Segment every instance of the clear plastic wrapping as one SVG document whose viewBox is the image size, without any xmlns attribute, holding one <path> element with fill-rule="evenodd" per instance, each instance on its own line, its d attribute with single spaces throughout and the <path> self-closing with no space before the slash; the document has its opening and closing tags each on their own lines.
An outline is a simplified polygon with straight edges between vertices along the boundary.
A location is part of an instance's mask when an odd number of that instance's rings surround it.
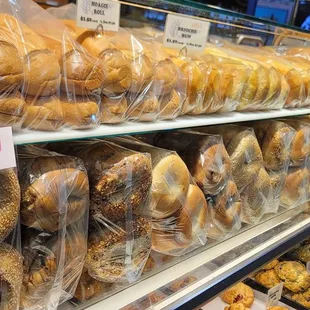
<svg viewBox="0 0 310 310">
<path fill-rule="evenodd" d="M 152 164 L 153 168 L 152 173 L 151 200 L 152 230 L 152 249 L 157 252 L 168 255 L 175 256 L 180 256 L 206 243 L 206 234 L 209 216 L 209 208 L 203 193 L 195 183 L 192 178 L 185 164 L 179 156 L 174 152 L 152 146 L 131 137 L 125 137 L 121 138 L 113 138 L 114 142 L 135 150 L 150 153 L 152 158 Z"/>
<path fill-rule="evenodd" d="M 243 222 L 251 224 L 255 224 L 259 222 L 264 214 L 272 212 L 273 200 L 273 191 L 270 177 L 264 167 L 263 156 L 261 151 L 253 129 L 251 128 L 234 125 L 225 125 L 218 128 L 212 127 L 199 128 L 199 131 L 210 133 L 214 133 L 221 134 L 223 137 L 224 144 L 230 157 L 232 170 L 233 179 L 236 184 L 240 194 L 242 206 L 241 217 Z"/>
<path fill-rule="evenodd" d="M 240 218 L 241 208 L 241 201 L 239 193 L 232 177 L 231 164 L 230 160 L 220 135 L 211 135 L 191 130 L 181 130 L 179 131 L 158 133 L 153 141 L 155 145 L 176 151 L 185 162 L 194 180 L 203 192 L 207 200 L 209 208 L 209 224 L 207 236 L 211 238 L 218 238 L 226 236 L 233 233 L 242 227 Z"/>
<path fill-rule="evenodd" d="M 265 168 L 269 175 L 273 189 L 273 195 L 274 199 L 272 211 L 276 213 L 280 204 L 280 199 L 287 176 L 288 170 L 290 164 L 291 144 L 295 135 L 295 130 L 284 122 L 275 121 L 271 121 L 262 121 L 255 123 L 249 123 L 248 125 L 253 127 L 262 152 Z"/>
<path fill-rule="evenodd" d="M 0 170 L 0 189 L 1 195 L 0 200 L 1 204 L 0 227 L 0 308 L 6 310 L 18 310 L 19 308 L 20 295 L 23 273 L 23 269 L 22 264 L 23 260 L 20 247 L 20 227 L 18 219 L 19 218 L 20 196 L 20 188 L 15 167 Z"/>
<path fill-rule="evenodd" d="M 74 154 L 83 159 L 89 174 L 90 186 L 90 214 L 91 218 L 89 231 L 88 248 L 85 266 L 91 278 L 108 283 L 130 283 L 136 281 L 140 276 L 148 257 L 151 247 L 151 226 L 149 193 L 152 179 L 152 169 L 150 155 L 146 153 L 139 153 L 122 147 L 110 142 L 95 140 L 88 140 L 65 145 L 58 144 L 50 146 L 60 148 L 66 153 Z"/>
<path fill-rule="evenodd" d="M 87 173 L 83 163 L 80 159 L 51 152 L 35 146 L 27 146 L 19 149 L 19 157 L 21 188 L 21 221 L 23 225 L 22 232 L 22 245 L 24 260 L 24 267 L 23 282 L 21 294 L 21 307 L 25 309 L 57 309 L 58 305 L 72 298 L 82 271 L 87 249 L 88 211 L 89 205 L 89 185 Z"/>
</svg>

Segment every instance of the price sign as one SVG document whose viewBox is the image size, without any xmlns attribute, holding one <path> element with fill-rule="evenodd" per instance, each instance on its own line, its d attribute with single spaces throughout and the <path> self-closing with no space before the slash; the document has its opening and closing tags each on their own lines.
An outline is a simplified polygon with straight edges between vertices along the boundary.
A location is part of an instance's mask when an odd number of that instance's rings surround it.
<svg viewBox="0 0 310 310">
<path fill-rule="evenodd" d="M 0 170 L 10 168 L 16 167 L 16 161 L 14 145 L 13 140 L 12 128 L 10 127 L 4 127 L 0 128 Z"/>
<path fill-rule="evenodd" d="M 277 285 L 268 290 L 267 300 L 266 305 L 266 309 L 267 309 L 271 306 L 275 305 L 281 298 L 283 289 L 283 283 L 281 283 Z"/>
<path fill-rule="evenodd" d="M 78 26 L 92 29 L 96 29 L 100 23 L 103 27 L 103 30 L 112 31 L 118 31 L 119 26 L 120 14 L 120 3 L 115 1 L 103 0 L 95 0 L 97 1 L 89 0 L 77 0 L 77 24 Z"/>
<path fill-rule="evenodd" d="M 169 48 L 177 48 L 179 49 L 185 46 L 189 49 L 200 51 L 204 50 L 206 43 L 209 31 L 210 23 L 194 19 L 171 14 L 168 14 L 166 21 L 165 28 L 164 41 L 164 45 Z"/>
</svg>

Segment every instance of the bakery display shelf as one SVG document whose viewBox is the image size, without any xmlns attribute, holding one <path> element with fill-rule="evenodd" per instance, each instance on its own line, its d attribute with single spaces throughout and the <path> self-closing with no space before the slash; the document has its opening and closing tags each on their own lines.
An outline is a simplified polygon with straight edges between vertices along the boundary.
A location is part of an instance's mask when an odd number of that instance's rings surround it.
<svg viewBox="0 0 310 310">
<path fill-rule="evenodd" d="M 184 288 L 170 295 L 158 303 L 153 305 L 151 309 L 193 309 L 205 303 L 234 283 L 240 281 L 264 264 L 276 257 L 286 252 L 294 246 L 310 236 L 310 210 L 308 205 L 303 205 L 296 208 L 285 211 L 266 220 L 257 226 L 246 228 L 237 235 L 219 243 L 212 244 L 205 248 L 196 250 L 186 257 L 182 257 L 169 265 L 163 270 L 158 270 L 149 275 L 144 277 L 138 282 L 104 299 L 100 296 L 88 302 L 78 303 L 68 302 L 60 307 L 61 310 L 80 309 L 98 310 L 103 309 L 120 309 L 126 305 L 135 304 L 145 300 L 146 296 L 160 292 L 167 294 L 167 286 L 173 282 L 189 276 L 194 277 L 195 281 L 189 284 Z"/>
<path fill-rule="evenodd" d="M 240 122 L 256 120 L 271 119 L 285 117 L 297 116 L 310 114 L 310 108 L 297 108 L 295 109 L 287 109 L 263 111 L 243 112 L 233 112 L 209 115 L 191 116 L 185 116 L 172 120 L 149 122 L 126 122 L 121 124 L 109 125 L 102 125 L 94 129 L 82 130 L 63 129 L 59 131 L 51 132 L 34 131 L 28 130 L 23 130 L 14 134 L 14 144 L 18 145 L 47 142 L 64 141 L 91 138 L 131 134 L 144 133 L 156 131 L 195 127 Z"/>
</svg>

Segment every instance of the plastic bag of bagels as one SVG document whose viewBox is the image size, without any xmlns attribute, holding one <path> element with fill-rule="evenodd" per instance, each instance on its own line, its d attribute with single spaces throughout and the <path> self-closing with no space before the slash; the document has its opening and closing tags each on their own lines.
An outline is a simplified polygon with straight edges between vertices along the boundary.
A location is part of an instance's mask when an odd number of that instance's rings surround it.
<svg viewBox="0 0 310 310">
<path fill-rule="evenodd" d="M 185 163 L 189 171 L 197 185 L 203 191 L 210 209 L 210 224 L 206 235 L 210 238 L 215 239 L 226 237 L 234 233 L 241 228 L 241 222 L 240 218 L 241 210 L 241 199 L 236 185 L 232 177 L 231 162 L 224 145 L 222 137 L 219 135 L 208 134 L 192 130 L 180 130 L 178 131 L 164 132 L 157 134 L 153 140 L 154 145 L 176 151 Z"/>
<path fill-rule="evenodd" d="M 110 142 L 95 139 L 64 144 L 58 143 L 49 147 L 56 147 L 62 149 L 64 153 L 74 154 L 83 160 L 89 173 L 90 187 L 90 223 L 88 243 L 88 251 L 85 265 L 90 276 L 97 280 L 108 283 L 130 283 L 136 281 L 140 276 L 148 257 L 151 247 L 150 191 L 152 179 L 152 165 L 150 155 L 145 152 L 141 153 L 130 150 Z"/>
<path fill-rule="evenodd" d="M 19 158 L 21 189 L 22 252 L 24 257 L 23 276 L 23 281 L 21 293 L 21 308 L 28 309 L 56 309 L 61 303 L 72 298 L 82 272 L 87 249 L 87 242 L 89 199 L 89 183 L 87 173 L 83 163 L 80 159 L 48 151 L 40 147 L 28 145 L 19 149 Z"/>
<path fill-rule="evenodd" d="M 290 163 L 292 141 L 295 136 L 296 132 L 291 126 L 283 122 L 271 120 L 263 121 L 255 123 L 249 123 L 248 125 L 253 127 L 262 152 L 264 164 L 266 170 L 270 176 L 273 189 L 274 202 L 273 205 L 272 212 L 276 213 L 280 204 L 280 199 L 284 186 Z"/>
<path fill-rule="evenodd" d="M 15 168 L 8 168 L 0 170 L 0 223 L 0 309 L 7 309 L 18 310 L 19 308 L 20 293 L 23 274 L 23 259 L 21 254 L 20 239 L 20 224 L 18 218 L 19 218 L 20 198 L 20 186 Z"/>
<path fill-rule="evenodd" d="M 203 193 L 195 183 L 182 159 L 174 152 L 149 145 L 138 140 L 132 137 L 117 137 L 110 140 L 125 147 L 141 152 L 147 152 L 151 154 L 153 170 L 152 171 L 152 179 L 150 208 L 152 219 L 152 250 L 164 254 L 172 256 L 180 256 L 206 243 L 206 233 L 208 225 L 209 214 L 209 208 Z"/>
<path fill-rule="evenodd" d="M 273 190 L 270 177 L 266 171 L 264 165 L 262 153 L 253 129 L 248 127 L 235 125 L 226 125 L 218 127 L 210 126 L 211 127 L 198 128 L 199 131 L 210 133 L 216 133 L 222 135 L 224 144 L 231 160 L 232 175 L 240 194 L 242 206 L 241 213 L 241 218 L 243 222 L 250 224 L 255 224 L 259 222 L 265 214 L 272 212 L 273 200 Z"/>
</svg>

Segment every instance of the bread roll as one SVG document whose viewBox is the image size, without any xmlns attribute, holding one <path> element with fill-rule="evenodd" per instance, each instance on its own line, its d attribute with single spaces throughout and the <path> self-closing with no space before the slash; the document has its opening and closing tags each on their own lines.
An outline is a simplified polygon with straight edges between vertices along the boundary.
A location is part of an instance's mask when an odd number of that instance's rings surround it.
<svg viewBox="0 0 310 310">
<path fill-rule="evenodd" d="M 95 223 L 91 231 L 89 238 L 88 251 L 85 265 L 89 272 L 90 276 L 100 281 L 111 283 L 133 282 L 139 277 L 142 272 L 151 248 L 151 223 L 142 217 L 135 217 L 130 221 L 124 221 L 117 222 L 110 228 L 102 227 Z M 132 245 L 129 250 L 127 246 L 129 239 Z M 130 261 L 127 260 L 130 256 Z"/>
<path fill-rule="evenodd" d="M 20 292 L 22 281 L 23 269 L 22 265 L 23 259 L 21 255 L 11 246 L 5 243 L 0 243 L 0 284 L 1 290 L 0 294 L 1 306 L 4 310 L 11 310 L 18 309 L 19 305 Z"/>
<path fill-rule="evenodd" d="M 108 35 L 99 33 L 94 31 L 85 32 L 77 38 L 77 41 L 84 47 L 94 56 L 100 59 L 104 67 L 105 75 L 103 86 L 103 90 L 106 95 L 110 96 L 115 95 L 126 92 L 130 87 L 132 79 L 131 63 L 129 59 L 118 49 L 113 47 L 113 46 L 110 42 L 110 38 Z"/>
<path fill-rule="evenodd" d="M 11 168 L 0 171 L 0 190 L 1 196 L 0 219 L 0 242 L 2 242 L 10 233 L 14 228 L 17 222 L 19 214 L 20 198 L 20 189 L 18 179 L 15 171 Z M 0 279 L 1 281 L 1 274 Z"/>
<path fill-rule="evenodd" d="M 65 124 L 77 128 L 86 128 L 91 127 L 98 124 L 100 115 L 100 112 L 98 102 L 99 100 L 97 96 L 76 96 L 69 94 L 62 93 L 60 97 L 62 112 L 63 110 L 63 116 Z"/>
<path fill-rule="evenodd" d="M 50 131 L 56 130 L 60 128 L 64 123 L 63 113 L 62 108 L 60 101 L 56 96 L 44 97 L 38 97 L 26 96 L 26 115 L 23 123 L 23 127 L 34 129 Z"/>
<path fill-rule="evenodd" d="M 118 123 L 124 120 L 126 116 L 127 106 L 128 108 L 127 100 L 125 96 L 115 97 L 117 98 L 111 98 L 104 96 L 103 95 L 101 99 L 100 112 L 100 119 L 101 123 Z"/>
<path fill-rule="evenodd" d="M 83 168 L 82 163 L 75 158 L 63 156 L 45 157 L 35 156 L 21 163 L 23 167 L 24 165 L 21 208 L 21 222 L 26 226 L 50 232 L 56 231 L 61 227 L 62 217 L 65 211 L 66 217 L 66 226 L 78 220 L 84 214 L 88 207 L 88 200 L 89 188 L 87 175 Z"/>
<path fill-rule="evenodd" d="M 11 126 L 15 129 L 19 129 L 24 117 L 26 106 L 24 99 L 18 91 L 15 91 L 11 93 L 4 93 L 0 95 L 0 124 L 4 126 Z"/>
<path fill-rule="evenodd" d="M 131 63 L 132 81 L 129 91 L 135 93 L 140 93 L 149 88 L 154 80 L 154 68 L 152 62 L 146 54 L 145 54 L 143 46 L 137 38 L 129 34 L 126 33 L 111 37 L 110 41 L 113 46 L 121 51 L 130 62 Z"/>
<path fill-rule="evenodd" d="M 10 93 L 15 89 L 19 88 L 21 86 L 24 79 L 24 72 L 22 59 L 19 53 L 17 48 L 12 44 L 4 40 L 0 40 L 0 92 Z M 1 37 L 1 27 L 0 29 L 0 39 Z"/>
</svg>

